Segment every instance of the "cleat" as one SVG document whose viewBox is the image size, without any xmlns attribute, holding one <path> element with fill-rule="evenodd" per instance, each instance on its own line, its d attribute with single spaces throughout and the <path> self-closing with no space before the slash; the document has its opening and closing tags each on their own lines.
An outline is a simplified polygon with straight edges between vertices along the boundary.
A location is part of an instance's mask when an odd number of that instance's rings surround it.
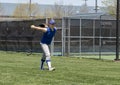
<svg viewBox="0 0 120 85">
<path fill-rule="evenodd" d="M 49 71 L 54 71 L 55 69 L 55 67 L 51 67 L 50 69 L 49 67 Z"/>
</svg>

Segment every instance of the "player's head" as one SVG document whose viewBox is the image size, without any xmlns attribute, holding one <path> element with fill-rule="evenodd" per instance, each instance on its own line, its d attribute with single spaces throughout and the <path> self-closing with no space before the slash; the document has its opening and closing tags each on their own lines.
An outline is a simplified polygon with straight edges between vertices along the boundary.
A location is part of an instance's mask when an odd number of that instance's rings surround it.
<svg viewBox="0 0 120 85">
<path fill-rule="evenodd" d="M 49 22 L 49 24 L 54 25 L 55 24 L 55 20 L 53 19 L 52 18 Z"/>
<path fill-rule="evenodd" d="M 53 19 L 52 18 L 49 22 L 49 26 L 52 28 L 54 28 L 55 24 L 55 20 Z"/>
</svg>

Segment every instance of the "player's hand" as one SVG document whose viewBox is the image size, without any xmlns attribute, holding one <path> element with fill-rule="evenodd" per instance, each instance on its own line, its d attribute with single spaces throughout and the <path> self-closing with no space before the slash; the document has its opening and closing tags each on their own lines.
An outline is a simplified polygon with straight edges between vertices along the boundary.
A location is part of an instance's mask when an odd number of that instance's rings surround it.
<svg viewBox="0 0 120 85">
<path fill-rule="evenodd" d="M 35 25 L 31 25 L 31 28 L 35 28 Z"/>
</svg>

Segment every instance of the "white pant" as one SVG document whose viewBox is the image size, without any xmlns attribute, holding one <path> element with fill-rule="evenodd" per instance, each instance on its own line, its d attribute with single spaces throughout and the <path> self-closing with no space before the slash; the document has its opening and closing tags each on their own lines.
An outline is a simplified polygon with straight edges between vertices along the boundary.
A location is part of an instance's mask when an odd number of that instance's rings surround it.
<svg viewBox="0 0 120 85">
<path fill-rule="evenodd" d="M 50 52 L 49 47 L 47 44 L 40 43 L 41 47 L 43 51 L 43 54 L 42 59 L 45 60 L 51 60 Z"/>
</svg>

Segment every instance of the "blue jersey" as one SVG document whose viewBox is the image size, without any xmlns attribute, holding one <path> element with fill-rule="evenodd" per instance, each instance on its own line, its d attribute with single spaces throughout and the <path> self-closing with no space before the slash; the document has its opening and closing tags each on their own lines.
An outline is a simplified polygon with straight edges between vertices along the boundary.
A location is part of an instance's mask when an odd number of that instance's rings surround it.
<svg viewBox="0 0 120 85">
<path fill-rule="evenodd" d="M 52 39 L 54 36 L 56 32 L 56 28 L 55 28 L 52 30 L 51 28 L 47 27 L 47 31 L 43 34 L 43 36 L 41 40 L 41 43 L 45 44 L 49 44 L 47 45 L 51 44 Z"/>
</svg>

